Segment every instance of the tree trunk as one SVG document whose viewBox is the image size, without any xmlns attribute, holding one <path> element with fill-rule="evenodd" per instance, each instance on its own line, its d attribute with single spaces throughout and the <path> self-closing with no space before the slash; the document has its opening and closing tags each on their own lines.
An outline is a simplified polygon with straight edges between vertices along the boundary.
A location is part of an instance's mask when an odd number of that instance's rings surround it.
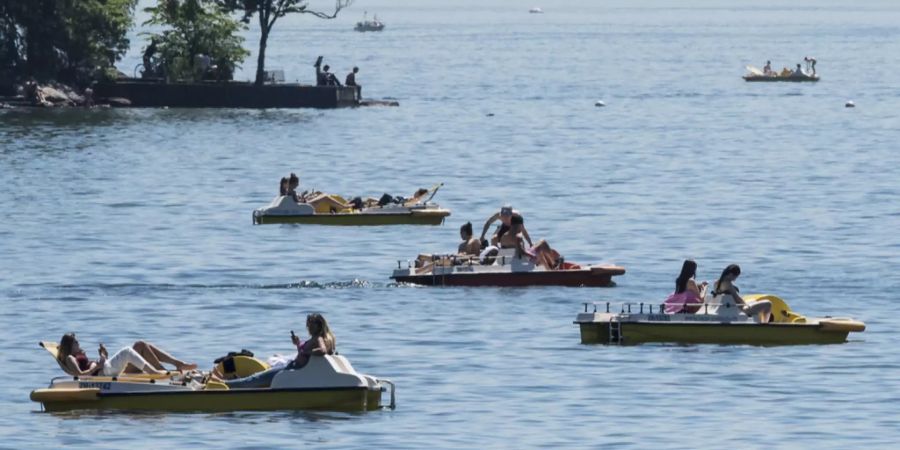
<svg viewBox="0 0 900 450">
<path fill-rule="evenodd" d="M 263 84 L 265 75 L 265 54 L 267 43 L 268 32 L 266 30 L 262 30 L 259 45 L 255 83 L 257 86 L 261 86 Z"/>
<path fill-rule="evenodd" d="M 269 24 L 269 11 L 264 11 L 260 10 L 258 14 L 260 29 L 260 36 L 255 83 L 258 86 L 262 86 L 265 76 L 265 53 L 267 44 L 267 40 L 271 27 Z"/>
</svg>

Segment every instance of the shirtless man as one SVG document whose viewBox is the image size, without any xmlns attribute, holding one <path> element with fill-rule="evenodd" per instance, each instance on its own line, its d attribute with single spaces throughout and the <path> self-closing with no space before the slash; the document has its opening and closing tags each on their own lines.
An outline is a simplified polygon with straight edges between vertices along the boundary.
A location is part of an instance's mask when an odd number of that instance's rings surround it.
<svg viewBox="0 0 900 450">
<path fill-rule="evenodd" d="M 515 211 L 510 205 L 504 205 L 497 214 L 496 213 L 487 220 L 483 228 L 480 238 L 481 242 L 485 240 L 485 236 L 491 225 L 499 219 L 501 223 L 494 235 L 491 244 L 493 245 L 497 245 L 497 240 L 509 230 L 511 220 L 514 216 L 522 220 L 522 215 L 517 211 Z M 530 246 L 532 243 L 531 239 L 523 224 L 520 234 L 521 233 Z"/>
</svg>

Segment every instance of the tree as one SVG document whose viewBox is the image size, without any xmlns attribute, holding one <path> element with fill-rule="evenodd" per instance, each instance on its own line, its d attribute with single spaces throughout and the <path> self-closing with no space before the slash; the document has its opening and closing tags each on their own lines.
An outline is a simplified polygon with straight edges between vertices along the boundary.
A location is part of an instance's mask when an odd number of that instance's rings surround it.
<svg viewBox="0 0 900 450">
<path fill-rule="evenodd" d="M 150 33 L 151 39 L 157 42 L 161 63 L 168 79 L 192 81 L 201 79 L 206 75 L 204 67 L 199 67 L 197 62 L 208 60 L 212 65 L 216 65 L 221 73 L 230 73 L 250 53 L 241 46 L 244 39 L 236 33 L 246 27 L 238 21 L 231 18 L 223 8 L 211 0 L 159 0 L 156 7 L 145 8 L 152 16 L 145 24 L 165 26 L 169 28 L 157 34 Z"/>
<path fill-rule="evenodd" d="M 249 23 L 253 15 L 257 16 L 260 28 L 260 35 L 255 82 L 258 86 L 264 82 L 265 74 L 265 54 L 269 35 L 276 21 L 280 18 L 292 13 L 303 14 L 309 14 L 322 19 L 335 19 L 341 10 L 351 5 L 354 0 L 335 0 L 334 10 L 331 14 L 309 9 L 307 0 L 218 0 L 218 3 L 230 11 L 244 14 L 241 20 L 245 23 Z"/>
<path fill-rule="evenodd" d="M 138 0 L 0 0 L 0 30 L 2 66 L 14 66 L 16 72 L 22 75 L 44 78 L 58 78 L 64 81 L 85 81 L 83 76 L 94 78 L 98 71 L 109 71 L 127 50 L 129 45 L 127 34 L 133 23 L 133 13 Z"/>
</svg>

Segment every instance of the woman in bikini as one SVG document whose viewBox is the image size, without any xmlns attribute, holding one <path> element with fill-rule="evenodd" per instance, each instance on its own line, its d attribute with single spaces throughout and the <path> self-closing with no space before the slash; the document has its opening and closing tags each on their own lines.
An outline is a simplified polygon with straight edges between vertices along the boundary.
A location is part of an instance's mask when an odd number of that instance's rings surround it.
<svg viewBox="0 0 900 450">
<path fill-rule="evenodd" d="M 177 371 L 197 369 L 197 364 L 190 364 L 177 359 L 154 345 L 143 341 L 138 341 L 131 347 L 122 348 L 111 357 L 102 343 L 99 347 L 99 360 L 91 361 L 82 349 L 74 333 L 68 333 L 62 337 L 58 349 L 57 359 L 60 365 L 68 374 L 75 376 L 97 375 L 116 376 L 136 369 L 138 373 L 163 374 L 167 372 L 162 363 L 168 363 L 174 365 Z"/>
</svg>

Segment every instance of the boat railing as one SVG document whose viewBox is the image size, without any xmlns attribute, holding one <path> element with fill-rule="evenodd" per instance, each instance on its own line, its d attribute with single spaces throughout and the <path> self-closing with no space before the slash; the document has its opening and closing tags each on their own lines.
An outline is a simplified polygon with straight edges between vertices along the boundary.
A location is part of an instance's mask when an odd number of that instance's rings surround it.
<svg viewBox="0 0 900 450">
<path fill-rule="evenodd" d="M 649 314 L 654 314 L 654 306 L 657 306 L 656 313 L 665 314 L 665 306 L 681 306 L 684 308 L 688 306 L 702 306 L 704 310 L 704 314 L 709 314 L 709 306 L 733 306 L 735 303 L 703 302 L 702 304 L 686 302 L 678 303 L 661 303 L 657 304 L 652 302 L 582 302 L 585 313 L 591 312 L 598 313 L 598 306 L 605 306 L 605 312 L 610 313 L 616 307 L 620 307 L 620 314 L 630 314 L 634 313 L 632 307 L 635 306 L 634 310 L 639 314 L 645 314 L 645 305 Z M 592 305 L 593 311 L 588 310 Z"/>
<path fill-rule="evenodd" d="M 390 403 L 388 408 L 392 410 L 396 409 L 395 392 L 395 386 L 394 382 L 388 379 L 376 378 L 377 383 L 386 384 L 390 386 Z M 386 389 L 382 386 L 382 392 Z"/>
<path fill-rule="evenodd" d="M 435 264 L 438 262 L 448 261 L 450 266 L 471 266 L 482 265 L 477 255 L 463 256 L 455 254 L 431 254 L 430 257 L 430 263 Z M 404 261 L 406 264 L 406 268 L 410 269 L 414 268 L 414 260 L 397 260 L 398 270 L 402 270 Z M 508 257 L 505 255 L 499 255 L 495 257 L 500 261 L 500 265 L 505 265 L 508 261 L 512 261 L 515 257 Z"/>
</svg>

